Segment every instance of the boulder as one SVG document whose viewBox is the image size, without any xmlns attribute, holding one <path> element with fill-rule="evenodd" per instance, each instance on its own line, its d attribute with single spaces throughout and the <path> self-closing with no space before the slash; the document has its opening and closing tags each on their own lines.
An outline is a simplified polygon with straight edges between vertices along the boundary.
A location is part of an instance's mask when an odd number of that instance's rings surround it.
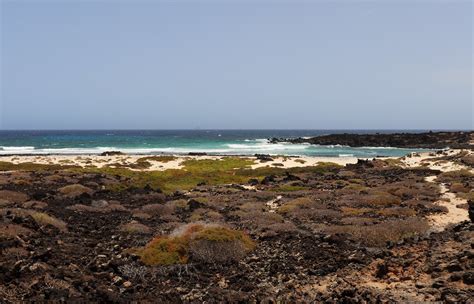
<svg viewBox="0 0 474 304">
<path fill-rule="evenodd" d="M 123 152 L 119 151 L 106 151 L 102 153 L 101 152 L 100 156 L 109 156 L 122 155 L 126 155 Z"/>
</svg>

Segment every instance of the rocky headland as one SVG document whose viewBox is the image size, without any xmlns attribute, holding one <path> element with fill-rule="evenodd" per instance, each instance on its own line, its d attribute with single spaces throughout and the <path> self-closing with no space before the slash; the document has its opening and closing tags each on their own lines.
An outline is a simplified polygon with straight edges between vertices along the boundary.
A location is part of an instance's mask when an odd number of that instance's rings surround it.
<svg viewBox="0 0 474 304">
<path fill-rule="evenodd" d="M 340 145 L 354 147 L 387 147 L 410 148 L 445 149 L 445 148 L 462 149 L 474 149 L 474 131 L 457 131 L 455 132 L 437 132 L 415 133 L 396 133 L 354 134 L 349 133 L 325 135 L 308 138 L 271 138 L 269 142 L 276 143 L 281 142 L 300 143 L 308 143 L 316 145 Z"/>
</svg>

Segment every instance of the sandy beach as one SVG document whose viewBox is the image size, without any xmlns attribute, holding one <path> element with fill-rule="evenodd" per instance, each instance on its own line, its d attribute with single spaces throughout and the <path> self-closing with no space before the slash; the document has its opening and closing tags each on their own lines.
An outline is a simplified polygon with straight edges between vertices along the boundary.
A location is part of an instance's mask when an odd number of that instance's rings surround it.
<svg viewBox="0 0 474 304">
<path fill-rule="evenodd" d="M 165 157 L 171 156 L 172 160 L 160 161 L 159 159 L 161 155 L 114 155 L 110 156 L 88 155 L 36 155 L 32 156 L 16 155 L 0 156 L 0 161 L 10 162 L 15 164 L 28 163 L 42 164 L 71 165 L 83 167 L 91 166 L 101 168 L 118 164 L 125 167 L 132 166 L 137 163 L 140 159 L 146 159 L 151 165 L 150 167 L 141 169 L 131 168 L 133 170 L 142 171 L 163 171 L 169 169 L 181 169 L 183 161 L 192 160 L 220 160 L 227 157 L 238 157 L 256 161 L 250 168 L 254 169 L 268 166 L 272 167 L 289 168 L 310 166 L 314 166 L 320 163 L 324 163 L 329 162 L 344 166 L 344 165 L 357 163 L 358 158 L 354 157 L 321 157 L 299 156 L 280 156 L 272 157 L 272 161 L 261 162 L 254 156 L 190 156 L 176 155 L 166 155 Z"/>
<path fill-rule="evenodd" d="M 423 152 L 421 153 L 412 153 L 401 158 L 395 157 L 362 158 L 354 157 L 328 157 L 306 156 L 268 156 L 272 159 L 268 161 L 263 161 L 254 156 L 218 155 L 220 156 L 206 155 L 192 156 L 173 154 L 169 155 L 143 154 L 138 155 L 130 154 L 102 156 L 96 154 L 82 155 L 0 155 L 0 161 L 16 164 L 27 163 L 50 165 L 68 165 L 84 167 L 95 167 L 99 168 L 108 167 L 128 167 L 132 170 L 139 171 L 162 171 L 170 169 L 183 169 L 182 163 L 188 160 L 221 160 L 228 157 L 237 157 L 254 161 L 250 168 L 255 169 L 265 167 L 294 168 L 297 167 L 316 166 L 322 163 L 332 163 L 343 166 L 350 164 L 355 164 L 360 160 L 380 159 L 385 160 L 391 159 L 396 160 L 400 160 L 400 164 L 404 167 L 409 168 L 424 166 L 434 170 L 439 170 L 445 172 L 465 169 L 466 170 L 473 170 L 464 165 L 450 161 L 440 160 L 438 155 L 432 152 Z M 470 155 L 474 153 L 470 150 L 457 150 L 453 149 L 444 151 L 442 155 L 449 157 L 455 155 L 460 151 L 464 151 Z M 150 165 L 145 168 L 134 168 L 134 165 L 142 160 L 146 160 Z"/>
</svg>

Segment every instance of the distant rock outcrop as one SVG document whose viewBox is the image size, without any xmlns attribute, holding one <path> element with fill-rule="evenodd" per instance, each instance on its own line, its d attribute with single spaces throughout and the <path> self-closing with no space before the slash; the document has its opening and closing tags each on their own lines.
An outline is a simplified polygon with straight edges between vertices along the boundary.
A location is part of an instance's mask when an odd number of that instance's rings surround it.
<svg viewBox="0 0 474 304">
<path fill-rule="evenodd" d="M 318 145 L 341 145 L 353 147 L 365 147 L 363 146 L 377 147 L 421 148 L 435 149 L 452 148 L 474 149 L 474 131 L 458 131 L 456 132 L 436 132 L 414 133 L 390 133 L 384 134 L 380 133 L 370 134 L 349 134 L 349 133 L 325 135 L 308 138 L 275 138 L 269 139 L 271 143 L 285 142 L 296 143 L 308 143 Z"/>
</svg>

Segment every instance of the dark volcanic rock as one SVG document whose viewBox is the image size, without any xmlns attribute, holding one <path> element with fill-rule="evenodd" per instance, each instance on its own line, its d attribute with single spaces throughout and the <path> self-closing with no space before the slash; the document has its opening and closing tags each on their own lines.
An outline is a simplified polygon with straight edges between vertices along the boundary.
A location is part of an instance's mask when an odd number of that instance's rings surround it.
<svg viewBox="0 0 474 304">
<path fill-rule="evenodd" d="M 468 202 L 468 207 L 469 217 L 472 223 L 473 221 L 474 223 L 474 201 L 470 200 Z"/>
<path fill-rule="evenodd" d="M 272 143 L 284 142 L 299 143 L 307 143 L 321 145 L 344 145 L 354 147 L 372 146 L 373 147 L 389 147 L 412 148 L 427 148 L 431 149 L 456 148 L 474 148 L 474 145 L 470 143 L 474 138 L 474 132 L 438 132 L 416 133 L 368 134 L 336 134 L 326 135 L 309 138 L 292 138 L 294 139 L 273 138 L 269 141 Z"/>
<path fill-rule="evenodd" d="M 273 161 L 273 159 L 270 155 L 266 154 L 255 154 L 255 157 L 262 162 L 266 162 Z"/>
<path fill-rule="evenodd" d="M 124 153 L 120 151 L 106 151 L 102 153 L 101 152 L 100 156 L 111 156 L 120 155 L 124 155 Z"/>
</svg>

